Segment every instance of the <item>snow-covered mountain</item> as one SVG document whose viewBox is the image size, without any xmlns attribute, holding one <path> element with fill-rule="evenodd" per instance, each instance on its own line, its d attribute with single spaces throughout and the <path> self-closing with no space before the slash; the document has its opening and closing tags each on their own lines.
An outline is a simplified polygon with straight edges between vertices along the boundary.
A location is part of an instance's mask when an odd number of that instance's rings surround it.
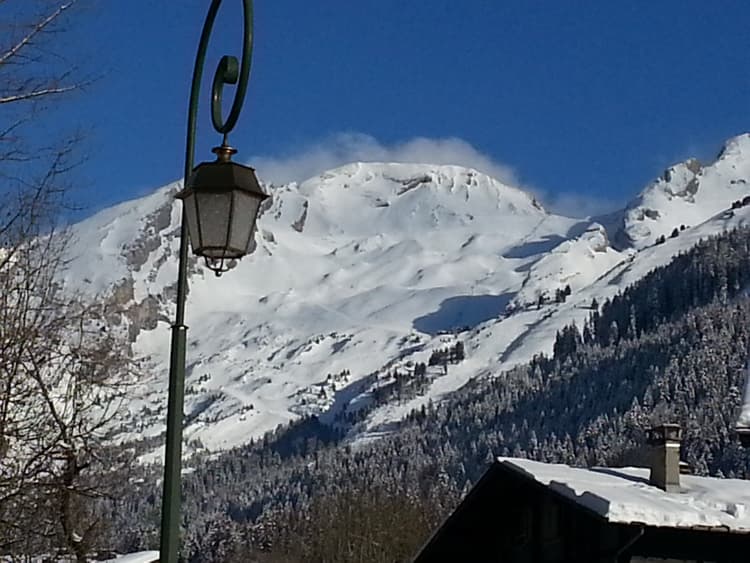
<svg viewBox="0 0 750 563">
<path fill-rule="evenodd" d="M 750 189 L 750 135 L 742 135 L 728 141 L 714 162 L 706 167 L 693 158 L 672 166 L 642 192 L 625 210 L 622 232 L 635 248 L 640 249 L 653 243 L 660 236 L 668 237 L 675 228 L 699 225 L 708 218 L 723 210 L 733 201 L 746 195 Z"/>
<path fill-rule="evenodd" d="M 303 415 L 317 414 L 325 423 L 346 420 L 352 437 L 361 439 L 385 430 L 414 408 L 454 390 L 472 378 L 494 375 L 541 352 L 550 352 L 557 331 L 570 322 L 583 322 L 594 299 L 602 302 L 703 237 L 747 221 L 750 207 L 729 208 L 750 193 L 750 135 L 730 140 L 715 163 L 703 166 L 693 160 L 673 166 L 610 222 L 567 218 L 547 212 L 530 195 L 465 167 L 416 164 L 354 163 L 300 183 L 268 188 L 273 196 L 259 220 L 255 251 L 219 280 L 193 259 L 187 308 L 188 339 L 186 397 L 188 453 L 198 448 L 217 450 L 240 444 Z M 149 196 L 110 208 L 74 226 L 74 259 L 65 277 L 69 286 L 91 294 L 108 294 L 124 312 L 112 318 L 128 329 L 135 353 L 144 359 L 143 378 L 129 406 L 133 420 L 122 429 L 124 438 L 157 435 L 164 430 L 170 319 L 173 313 L 180 208 L 173 196 L 180 185 L 172 183 Z M 385 394 L 396 370 L 411 377 L 416 363 L 427 362 L 432 352 L 459 341 L 463 342 L 467 359 L 455 365 L 429 367 L 416 393 L 401 397 Z"/>
</svg>

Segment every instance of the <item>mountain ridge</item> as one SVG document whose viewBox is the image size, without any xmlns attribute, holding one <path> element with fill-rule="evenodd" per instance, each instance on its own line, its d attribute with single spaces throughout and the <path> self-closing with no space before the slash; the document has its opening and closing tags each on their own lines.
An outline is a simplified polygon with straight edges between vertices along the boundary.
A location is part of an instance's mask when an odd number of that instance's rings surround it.
<svg viewBox="0 0 750 563">
<path fill-rule="evenodd" d="M 750 136 L 731 139 L 719 160 L 709 166 L 675 165 L 669 175 L 651 184 L 622 213 L 622 229 L 633 242 L 629 247 L 614 247 L 610 228 L 595 219 L 575 219 L 548 212 L 531 195 L 470 169 L 454 166 L 354 162 L 305 181 L 272 188 L 272 197 L 259 220 L 255 251 L 220 280 L 215 280 L 194 257 L 190 259 L 189 332 L 186 404 L 188 451 L 217 450 L 240 444 L 301 416 L 318 415 L 340 426 L 355 440 L 377 433 L 413 410 L 454 390 L 474 378 L 495 374 L 550 350 L 558 329 L 572 322 L 582 322 L 593 299 L 601 302 L 706 235 L 745 222 L 745 210 L 722 216 L 733 200 L 749 193 L 744 179 L 750 177 Z M 104 211 L 73 227 L 79 254 L 65 278 L 70 287 L 93 294 L 111 291 L 126 313 L 121 318 L 131 334 L 134 353 L 145 360 L 147 373 L 130 408 L 135 424 L 124 436 L 158 436 L 163 430 L 169 322 L 172 316 L 180 211 L 172 196 L 180 186 L 175 182 L 146 197 Z M 466 347 L 466 359 L 458 365 L 430 367 L 414 396 L 377 403 L 400 370 L 413 378 L 414 365 L 427 362 L 434 351 L 460 341 Z M 687 223 L 678 237 L 656 245 L 657 238 Z M 698 189 L 691 194 L 687 187 L 696 177 Z M 693 202 L 673 195 L 681 192 L 695 197 Z M 145 459 L 160 459 L 157 450 Z M 659 213 L 650 219 L 648 209 Z"/>
</svg>

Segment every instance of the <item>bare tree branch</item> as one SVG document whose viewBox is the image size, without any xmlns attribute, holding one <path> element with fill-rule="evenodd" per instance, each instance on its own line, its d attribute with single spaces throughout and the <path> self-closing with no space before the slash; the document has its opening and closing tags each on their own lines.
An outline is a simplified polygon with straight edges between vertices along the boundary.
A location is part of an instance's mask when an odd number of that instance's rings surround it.
<svg viewBox="0 0 750 563">
<path fill-rule="evenodd" d="M 33 40 L 56 20 L 69 8 L 77 1 L 71 0 L 60 6 L 50 14 L 34 25 L 29 33 L 24 36 L 16 43 L 0 55 L 0 66 L 17 56 L 21 53 L 23 49 L 31 45 Z"/>
<path fill-rule="evenodd" d="M 68 209 L 68 177 L 76 165 L 76 137 L 56 141 L 47 146 L 35 146 L 29 131 L 43 124 L 45 100 L 55 101 L 87 84 L 56 49 L 68 15 L 79 0 L 38 0 L 45 8 L 41 15 L 34 15 L 28 7 L 36 2 L 21 0 L 15 3 L 18 19 L 28 18 L 24 26 L 14 23 L 1 37 L 10 44 L 0 48 L 0 207 L 0 553 L 12 557 L 62 553 L 84 562 L 105 521 L 95 508 L 100 499 L 113 496 L 116 472 L 127 463 L 127 458 L 114 456 L 104 436 L 117 418 L 132 367 L 124 332 L 98 330 L 106 324 L 107 302 L 88 302 L 67 290 L 60 281 L 67 262 L 68 233 L 57 226 L 62 212 Z M 3 8 L 12 3 L 0 1 Z"/>
<path fill-rule="evenodd" d="M 12 95 L 10 96 L 0 97 L 0 104 L 5 104 L 19 102 L 41 97 L 45 96 L 63 94 L 80 88 L 80 84 L 68 85 L 70 86 L 44 88 L 37 90 L 28 91 L 21 94 Z"/>
</svg>

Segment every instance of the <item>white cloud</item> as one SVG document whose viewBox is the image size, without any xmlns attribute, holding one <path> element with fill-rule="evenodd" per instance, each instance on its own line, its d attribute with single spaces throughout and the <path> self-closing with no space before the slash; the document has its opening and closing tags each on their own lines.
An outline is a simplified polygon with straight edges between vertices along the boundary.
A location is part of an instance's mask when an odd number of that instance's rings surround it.
<svg viewBox="0 0 750 563">
<path fill-rule="evenodd" d="M 263 181 L 278 184 L 288 183 L 294 181 L 300 182 L 318 175 L 325 171 L 353 162 L 396 162 L 459 165 L 473 168 L 512 186 L 517 187 L 535 195 L 549 210 L 570 216 L 586 216 L 613 210 L 618 203 L 580 194 L 550 192 L 523 184 L 512 167 L 497 161 L 473 147 L 470 143 L 458 138 L 431 138 L 419 137 L 387 146 L 370 135 L 358 133 L 338 133 L 280 156 L 256 156 L 249 160 Z"/>
<path fill-rule="evenodd" d="M 265 181 L 278 184 L 304 180 L 316 176 L 325 171 L 353 162 L 399 162 L 458 165 L 474 168 L 510 185 L 519 185 L 518 180 L 512 168 L 497 162 L 480 152 L 465 141 L 457 138 L 434 139 L 419 137 L 391 145 L 384 145 L 371 136 L 357 133 L 339 133 L 280 157 L 259 156 L 252 159 L 252 165 L 257 169 L 259 177 Z"/>
</svg>

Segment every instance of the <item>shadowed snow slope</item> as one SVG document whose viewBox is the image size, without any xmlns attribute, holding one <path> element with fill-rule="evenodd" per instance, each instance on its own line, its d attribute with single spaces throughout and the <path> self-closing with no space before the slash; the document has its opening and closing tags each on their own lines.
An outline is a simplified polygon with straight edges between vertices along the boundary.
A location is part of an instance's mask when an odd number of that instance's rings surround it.
<svg viewBox="0 0 750 563">
<path fill-rule="evenodd" d="M 259 220 L 255 251 L 219 280 L 192 258 L 186 320 L 189 327 L 185 414 L 189 453 L 197 448 L 220 449 L 237 445 L 300 416 L 317 414 L 324 422 L 348 423 L 352 439 L 375 433 L 431 399 L 436 399 L 477 376 L 500 374 L 502 370 L 551 349 L 555 334 L 565 323 L 584 320 L 593 297 L 601 302 L 706 235 L 744 222 L 744 207 L 731 216 L 723 212 L 734 200 L 747 195 L 747 136 L 730 141 L 717 163 L 693 173 L 691 163 L 672 167 L 671 180 L 659 180 L 621 215 L 634 247 L 615 251 L 602 224 L 549 214 L 528 194 L 467 168 L 418 164 L 354 163 L 300 183 L 269 188 L 273 196 Z M 75 226 L 74 258 L 66 279 L 69 286 L 93 294 L 109 294 L 124 310 L 120 323 L 132 337 L 134 351 L 146 361 L 142 383 L 130 405 L 133 421 L 122 429 L 125 438 L 162 433 L 166 398 L 169 324 L 173 309 L 180 209 L 172 196 L 180 185 L 172 184 L 147 197 L 108 209 Z M 396 400 L 385 393 L 394 372 L 411 373 L 416 362 L 427 362 L 432 352 L 459 340 L 465 344 L 466 360 L 457 365 L 429 368 L 418 394 Z M 684 222 L 690 227 L 679 236 L 655 247 L 648 241 Z M 644 208 L 658 212 L 657 219 L 634 220 Z M 565 302 L 555 303 L 555 294 L 569 286 L 572 293 Z M 359 416 L 345 416 L 363 408 Z"/>
</svg>

